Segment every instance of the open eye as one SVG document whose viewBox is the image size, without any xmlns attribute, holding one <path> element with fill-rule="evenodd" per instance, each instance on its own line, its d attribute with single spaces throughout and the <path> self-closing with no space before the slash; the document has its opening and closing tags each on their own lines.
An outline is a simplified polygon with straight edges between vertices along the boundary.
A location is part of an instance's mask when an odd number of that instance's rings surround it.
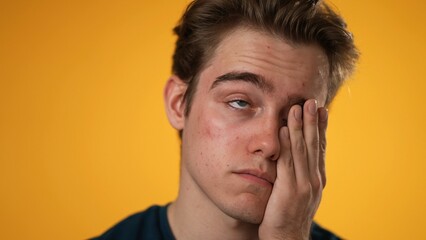
<svg viewBox="0 0 426 240">
<path fill-rule="evenodd" d="M 239 109 L 244 109 L 248 107 L 249 105 L 249 103 L 243 100 L 233 100 L 227 103 L 229 104 L 229 105 L 234 108 Z"/>
</svg>

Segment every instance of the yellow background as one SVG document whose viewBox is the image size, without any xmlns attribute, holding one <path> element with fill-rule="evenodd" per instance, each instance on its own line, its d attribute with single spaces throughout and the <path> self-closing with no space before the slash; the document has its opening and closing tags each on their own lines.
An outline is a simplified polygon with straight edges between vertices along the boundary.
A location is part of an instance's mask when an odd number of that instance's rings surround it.
<svg viewBox="0 0 426 240">
<path fill-rule="evenodd" d="M 174 41 L 171 30 L 187 4 L 187 0 L 90 1 L 18 0 L 1 0 L 0 8 L 0 239 L 83 239 L 99 234 L 124 217 L 155 203 L 164 204 L 173 200 L 177 193 L 179 152 L 177 137 L 174 130 L 167 124 L 162 101 L 162 88 L 169 75 Z M 421 0 L 390 1 L 344 0 L 332 0 L 345 17 L 362 53 L 357 73 L 341 91 L 332 107 L 328 137 L 329 145 L 327 162 L 328 182 L 321 207 L 316 218 L 320 223 L 348 239 L 426 239 L 424 227 L 426 210 L 426 148 L 425 143 L 426 123 L 426 60 L 426 2 Z"/>
</svg>

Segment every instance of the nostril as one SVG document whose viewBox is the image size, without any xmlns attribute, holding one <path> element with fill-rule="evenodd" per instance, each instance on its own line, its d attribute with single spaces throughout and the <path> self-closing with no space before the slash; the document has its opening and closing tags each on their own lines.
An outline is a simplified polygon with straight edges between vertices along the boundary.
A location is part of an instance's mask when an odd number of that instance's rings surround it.
<svg viewBox="0 0 426 240">
<path fill-rule="evenodd" d="M 276 153 L 269 156 L 265 156 L 264 151 L 260 149 L 257 150 L 253 153 L 260 156 L 262 156 L 266 159 L 268 159 L 272 161 L 277 161 L 279 157 L 279 154 Z"/>
<path fill-rule="evenodd" d="M 264 152 L 260 149 L 257 150 L 253 153 L 258 154 L 259 154 L 259 155 L 263 153 Z"/>
</svg>

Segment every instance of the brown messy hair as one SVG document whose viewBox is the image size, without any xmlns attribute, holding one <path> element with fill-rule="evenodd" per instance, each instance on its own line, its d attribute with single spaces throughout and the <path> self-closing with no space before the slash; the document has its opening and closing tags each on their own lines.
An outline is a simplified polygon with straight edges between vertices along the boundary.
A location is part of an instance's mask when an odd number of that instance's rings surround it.
<svg viewBox="0 0 426 240">
<path fill-rule="evenodd" d="M 339 88 L 347 77 L 353 72 L 358 56 L 358 52 L 354 44 L 352 35 L 347 29 L 344 20 L 324 2 L 316 0 L 195 0 L 187 8 L 174 31 L 177 36 L 176 46 L 173 58 L 172 71 L 188 85 L 184 96 L 185 106 L 185 115 L 189 114 L 193 97 L 196 90 L 199 75 L 212 56 L 218 45 L 225 35 L 235 28 L 243 26 L 278 36 L 294 44 L 318 44 L 324 51 L 328 60 L 328 91 L 326 101 L 327 106 L 335 96 Z"/>
</svg>

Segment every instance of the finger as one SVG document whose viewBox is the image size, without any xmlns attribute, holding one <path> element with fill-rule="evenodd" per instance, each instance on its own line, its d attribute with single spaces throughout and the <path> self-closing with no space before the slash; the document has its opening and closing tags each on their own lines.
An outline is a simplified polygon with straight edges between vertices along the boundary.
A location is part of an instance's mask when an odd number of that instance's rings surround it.
<svg viewBox="0 0 426 240">
<path fill-rule="evenodd" d="M 280 130 L 280 137 L 281 149 L 280 156 L 277 162 L 277 179 L 278 181 L 285 180 L 294 182 L 295 180 L 294 164 L 291 152 L 291 148 L 289 131 L 288 127 L 282 127 Z"/>
<path fill-rule="evenodd" d="M 268 205 L 275 206 L 282 206 L 279 208 L 285 208 L 291 205 L 291 202 L 294 201 L 294 197 L 297 189 L 297 185 L 295 173 L 294 168 L 294 164 L 291 152 L 291 148 L 289 132 L 288 127 L 282 127 L 279 133 L 281 145 L 281 149 L 280 156 L 277 160 L 277 175 L 269 201 Z M 276 214 L 276 212 L 273 213 Z"/>
<path fill-rule="evenodd" d="M 326 138 L 326 132 L 328 124 L 328 110 L 323 107 L 318 109 L 319 121 L 318 125 L 319 127 L 319 172 L 320 170 L 321 179 L 323 187 L 325 187 L 326 183 L 326 176 L 325 161 L 326 147 L 327 143 Z"/>
<path fill-rule="evenodd" d="M 288 125 L 290 137 L 292 158 L 293 158 L 295 172 L 296 178 L 297 183 L 306 186 L 309 184 L 309 176 L 307 156 L 307 152 L 305 142 L 303 135 L 303 125 L 302 108 L 298 105 L 294 105 L 290 110 L 288 118 Z"/>
<path fill-rule="evenodd" d="M 318 111 L 317 100 L 311 99 L 306 101 L 304 105 L 303 120 L 303 132 L 307 150 L 308 160 L 308 167 L 311 180 L 311 183 L 316 186 L 320 184 L 318 164 L 319 159 L 319 143 L 318 120 Z"/>
</svg>

